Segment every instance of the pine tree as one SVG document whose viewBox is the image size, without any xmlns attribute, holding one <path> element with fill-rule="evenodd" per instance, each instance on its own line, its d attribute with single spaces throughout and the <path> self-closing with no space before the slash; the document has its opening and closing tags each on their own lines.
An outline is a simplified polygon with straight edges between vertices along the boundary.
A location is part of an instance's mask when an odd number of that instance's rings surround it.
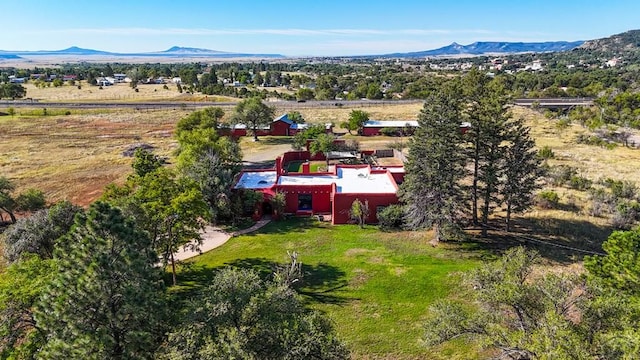
<svg viewBox="0 0 640 360">
<path fill-rule="evenodd" d="M 478 204 L 479 200 L 478 187 L 481 157 L 482 141 L 485 132 L 484 127 L 485 123 L 482 121 L 480 100 L 485 96 L 485 86 L 488 78 L 482 74 L 474 67 L 463 79 L 463 92 L 468 104 L 466 118 L 471 125 L 465 136 L 471 144 L 467 149 L 472 166 L 472 184 L 470 189 L 471 203 L 472 208 L 471 211 L 472 221 L 474 225 L 479 225 L 478 214 Z"/>
<path fill-rule="evenodd" d="M 475 69 L 464 76 L 464 92 L 467 103 L 466 111 L 471 127 L 466 136 L 469 140 L 468 154 L 473 170 L 471 191 L 472 215 L 473 224 L 482 226 L 482 235 L 487 236 L 488 217 L 500 203 L 500 199 L 498 195 L 499 181 L 503 174 L 502 162 L 504 149 L 503 144 L 506 138 L 507 123 L 511 116 L 507 108 L 508 99 L 505 88 L 499 80 L 492 80 Z"/>
<path fill-rule="evenodd" d="M 435 233 L 433 241 L 434 245 L 447 236 L 445 228 L 459 223 L 465 200 L 460 182 L 465 176 L 465 156 L 462 145 L 460 127 L 462 99 L 458 87 L 451 83 L 436 92 L 432 92 L 427 98 L 418 119 L 420 125 L 411 141 L 407 165 L 407 175 L 403 184 L 401 196 L 406 205 L 407 225 L 411 228 L 433 227 Z"/>
<path fill-rule="evenodd" d="M 39 353 L 39 359 L 148 359 L 156 347 L 162 321 L 164 288 L 161 279 L 161 269 L 155 266 L 157 258 L 151 247 L 151 241 L 144 233 L 136 229 L 132 221 L 123 217 L 121 211 L 105 203 L 94 203 L 86 215 L 77 216 L 75 225 L 56 250 L 54 257 L 58 266 L 51 282 L 45 289 L 35 313 L 36 320 L 46 334 L 46 344 Z"/>
<path fill-rule="evenodd" d="M 481 118 L 483 131 L 480 142 L 482 146 L 479 150 L 480 158 L 479 171 L 477 175 L 477 182 L 481 197 L 480 220 L 482 228 L 482 236 L 487 236 L 488 222 L 488 217 L 501 202 L 499 195 L 500 180 L 504 175 L 505 140 L 507 140 L 507 125 L 512 115 L 507 109 L 507 99 L 504 87 L 495 81 L 486 84 L 485 96 L 480 100 L 481 108 Z"/>
<path fill-rule="evenodd" d="M 503 184 L 500 191 L 506 208 L 506 231 L 511 231 L 511 214 L 526 211 L 532 204 L 534 191 L 539 188 L 537 181 L 540 176 L 540 160 L 535 149 L 535 143 L 529 134 L 530 130 L 524 123 L 523 119 L 518 119 L 511 122 L 509 126 L 508 138 L 509 144 L 504 150 L 504 171 Z"/>
</svg>

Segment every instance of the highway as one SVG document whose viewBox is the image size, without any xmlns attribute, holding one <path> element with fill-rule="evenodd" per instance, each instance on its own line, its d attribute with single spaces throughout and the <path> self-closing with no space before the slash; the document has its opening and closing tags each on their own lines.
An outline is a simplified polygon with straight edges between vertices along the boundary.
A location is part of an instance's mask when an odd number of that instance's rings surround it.
<svg viewBox="0 0 640 360">
<path fill-rule="evenodd" d="M 209 102 L 205 101 L 195 102 L 94 102 L 44 102 L 33 100 L 0 100 L 0 107 L 29 108 L 58 108 L 81 109 L 127 108 L 140 110 L 145 109 L 190 109 L 208 107 L 230 107 L 235 106 L 238 102 Z M 422 100 L 351 100 L 347 101 L 343 100 L 333 100 L 329 101 L 307 101 L 303 102 L 293 101 L 271 101 L 265 103 L 282 108 L 299 108 L 358 107 L 420 103 L 422 103 Z"/>
<path fill-rule="evenodd" d="M 221 107 L 234 107 L 238 102 L 214 102 L 204 101 L 194 102 L 190 101 L 180 102 L 171 101 L 137 102 L 48 102 L 26 99 L 28 100 L 0 100 L 0 107 L 29 108 L 55 108 L 82 109 L 127 108 L 140 110 L 147 109 L 191 109 L 216 106 Z M 288 108 L 297 109 L 301 108 L 358 107 L 422 103 L 424 100 L 327 100 L 323 101 L 270 101 L 266 103 L 281 108 Z M 594 98 L 523 98 L 512 101 L 514 105 L 531 107 L 535 105 L 544 108 L 563 108 L 578 106 L 590 106 L 594 104 Z"/>
</svg>

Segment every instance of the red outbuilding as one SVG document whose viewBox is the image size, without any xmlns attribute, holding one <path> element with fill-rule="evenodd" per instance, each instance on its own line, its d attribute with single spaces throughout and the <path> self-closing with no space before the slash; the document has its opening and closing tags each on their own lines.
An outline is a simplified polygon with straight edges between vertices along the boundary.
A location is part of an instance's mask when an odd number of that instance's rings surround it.
<svg viewBox="0 0 640 360">
<path fill-rule="evenodd" d="M 289 119 L 288 114 L 284 114 L 273 120 L 268 126 L 258 129 L 258 136 L 293 136 L 299 132 L 306 130 L 310 125 L 306 123 L 298 124 Z M 219 129 L 220 134 L 236 137 L 248 136 L 250 129 L 244 124 L 235 124 L 233 125 L 222 125 Z M 329 123 L 324 124 L 326 131 L 329 134 L 333 132 L 333 124 Z"/>
</svg>

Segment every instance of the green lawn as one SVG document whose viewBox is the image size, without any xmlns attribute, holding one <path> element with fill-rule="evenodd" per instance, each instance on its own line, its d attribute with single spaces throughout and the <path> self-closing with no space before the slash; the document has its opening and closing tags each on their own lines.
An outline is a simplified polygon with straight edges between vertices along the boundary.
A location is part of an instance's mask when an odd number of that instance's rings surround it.
<svg viewBox="0 0 640 360">
<path fill-rule="evenodd" d="M 312 161 L 309 166 L 310 170 L 309 171 L 313 173 L 321 171 L 325 172 L 326 170 L 326 162 L 324 161 Z M 302 167 L 303 161 L 292 161 L 287 164 L 287 172 L 291 173 L 298 172 L 302 172 Z"/>
<path fill-rule="evenodd" d="M 310 169 L 309 171 L 313 173 L 323 171 L 321 172 L 326 172 L 327 170 L 326 162 L 324 161 L 314 161 L 310 163 Z"/>
<path fill-rule="evenodd" d="M 185 285 L 198 286 L 211 279 L 213 269 L 223 266 L 251 267 L 269 277 L 275 264 L 287 261 L 286 250 L 298 252 L 306 273 L 301 293 L 311 306 L 325 312 L 335 323 L 339 335 L 352 351 L 355 358 L 415 359 L 420 358 L 474 358 L 474 348 L 461 343 L 438 349 L 439 354 L 432 353 L 418 343 L 422 333 L 421 324 L 429 304 L 435 300 L 452 294 L 457 284 L 456 272 L 468 270 L 478 265 L 483 251 L 464 249 L 460 246 L 441 246 L 435 249 L 429 245 L 424 234 L 413 232 L 384 233 L 373 227 L 362 229 L 351 225 L 333 226 L 308 219 L 294 219 L 270 224 L 257 233 L 234 238 L 221 247 L 196 258 L 181 272 L 179 280 Z"/>
</svg>

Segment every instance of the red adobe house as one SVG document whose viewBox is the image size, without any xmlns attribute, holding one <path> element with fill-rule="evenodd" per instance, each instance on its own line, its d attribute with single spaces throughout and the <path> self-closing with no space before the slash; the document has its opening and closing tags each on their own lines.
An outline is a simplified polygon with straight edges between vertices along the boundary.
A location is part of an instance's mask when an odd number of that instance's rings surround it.
<svg viewBox="0 0 640 360">
<path fill-rule="evenodd" d="M 262 210 L 270 208 L 269 199 L 277 192 L 283 192 L 286 198 L 285 213 L 301 216 L 319 214 L 331 214 L 332 224 L 345 224 L 350 222 L 349 212 L 353 202 L 357 199 L 363 202 L 368 202 L 370 213 L 366 223 L 377 223 L 377 213 L 384 207 L 398 202 L 397 190 L 404 177 L 404 170 L 403 166 L 387 167 L 372 167 L 368 165 L 332 165 L 327 173 L 310 173 L 307 167 L 303 167 L 303 173 L 286 173 L 284 169 L 289 161 L 296 160 L 309 160 L 309 153 L 305 151 L 300 152 L 289 152 L 276 159 L 276 169 L 266 169 L 242 172 L 233 189 L 251 189 L 262 192 L 265 196 L 265 203 Z"/>
</svg>

